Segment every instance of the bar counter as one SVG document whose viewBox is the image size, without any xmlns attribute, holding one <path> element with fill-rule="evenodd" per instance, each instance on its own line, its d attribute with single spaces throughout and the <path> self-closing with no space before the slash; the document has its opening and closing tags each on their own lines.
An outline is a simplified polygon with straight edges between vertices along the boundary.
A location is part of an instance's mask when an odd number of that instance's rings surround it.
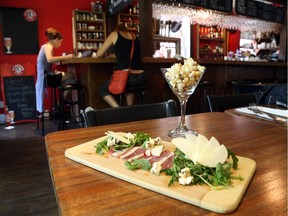
<svg viewBox="0 0 288 216">
<path fill-rule="evenodd" d="M 247 61 L 235 61 L 213 60 L 195 60 L 200 64 L 206 67 L 207 69 L 202 80 L 207 80 L 212 81 L 215 85 L 216 90 L 215 94 L 223 94 L 228 81 L 233 80 L 237 80 L 252 79 L 256 80 L 271 79 L 275 79 L 280 77 L 286 75 L 287 63 L 279 62 L 267 62 L 261 61 L 257 62 Z M 89 57 L 83 58 L 76 58 L 76 57 L 69 60 L 65 60 L 60 63 L 61 66 L 67 66 L 67 71 L 76 73 L 79 81 L 81 83 L 86 87 L 87 92 L 86 105 L 96 108 L 106 108 L 108 106 L 99 95 L 98 90 L 102 82 L 108 79 L 112 74 L 113 69 L 116 63 L 116 57 L 96 58 Z M 164 80 L 160 71 L 160 68 L 170 67 L 175 63 L 179 63 L 183 62 L 173 58 L 169 59 L 165 58 L 161 58 L 143 57 L 143 61 L 146 66 L 147 88 L 145 92 L 145 103 L 152 103 L 164 101 L 164 92 L 167 91 Z M 191 98 L 191 99 L 197 108 L 191 111 L 192 113 L 199 112 L 199 87 Z"/>
</svg>

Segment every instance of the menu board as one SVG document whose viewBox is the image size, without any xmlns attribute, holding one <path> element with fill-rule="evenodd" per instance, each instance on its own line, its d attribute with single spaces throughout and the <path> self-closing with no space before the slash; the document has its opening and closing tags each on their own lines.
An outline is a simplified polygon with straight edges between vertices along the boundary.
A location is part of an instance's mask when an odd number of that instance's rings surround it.
<svg viewBox="0 0 288 216">
<path fill-rule="evenodd" d="M 18 122 L 30 120 L 35 120 L 36 114 L 36 106 L 34 76 L 12 76 L 8 77 L 3 77 L 4 94 L 6 103 L 6 106 L 8 106 L 9 110 L 14 110 L 15 115 L 15 119 L 13 120 L 17 123 Z"/>
<path fill-rule="evenodd" d="M 272 4 L 268 4 L 261 2 L 250 0 L 236 0 L 236 4 L 235 9 L 236 14 L 252 17 L 265 20 L 268 21 L 282 23 L 284 22 L 286 10 L 285 7 L 276 7 L 276 6 Z"/>
<path fill-rule="evenodd" d="M 224 12 L 231 13 L 232 11 L 232 0 L 163 0 L 166 2 L 171 2 L 183 4 L 189 6 L 202 7 L 208 9 Z M 163 2 L 162 0 L 161 2 Z"/>
<path fill-rule="evenodd" d="M 108 0 L 107 2 L 108 8 L 107 6 L 108 13 L 109 15 L 113 15 L 118 13 L 129 5 L 132 1 L 133 0 Z"/>
</svg>

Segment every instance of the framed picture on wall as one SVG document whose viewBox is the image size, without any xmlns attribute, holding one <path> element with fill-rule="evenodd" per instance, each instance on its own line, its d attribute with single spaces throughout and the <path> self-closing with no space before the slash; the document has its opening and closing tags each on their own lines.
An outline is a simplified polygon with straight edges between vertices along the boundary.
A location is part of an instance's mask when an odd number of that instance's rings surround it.
<svg viewBox="0 0 288 216">
<path fill-rule="evenodd" d="M 39 50 L 38 31 L 38 22 L 37 15 L 35 11 L 31 9 L 18 8 L 0 7 L 0 25 L 2 28 L 2 39 L 4 55 L 5 54 L 9 55 L 14 54 L 37 54 Z"/>
</svg>

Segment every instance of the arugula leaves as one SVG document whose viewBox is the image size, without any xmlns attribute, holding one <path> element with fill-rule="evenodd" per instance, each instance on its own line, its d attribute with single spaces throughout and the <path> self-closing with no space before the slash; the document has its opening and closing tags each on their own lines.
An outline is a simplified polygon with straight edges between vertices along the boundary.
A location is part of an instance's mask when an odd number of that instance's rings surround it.
<svg viewBox="0 0 288 216">
<path fill-rule="evenodd" d="M 148 160 L 144 159 L 136 159 L 131 162 L 127 161 L 125 161 L 125 163 L 126 167 L 131 170 L 143 169 L 144 170 L 150 170 L 151 168 L 151 166 Z"/>
<path fill-rule="evenodd" d="M 100 155 L 103 155 L 103 150 L 109 151 L 108 150 L 111 148 L 108 146 L 107 145 L 108 138 L 105 139 L 99 143 L 95 146 L 96 148 L 96 153 Z"/>
<path fill-rule="evenodd" d="M 193 178 L 192 185 L 201 184 L 205 184 L 209 185 L 212 189 L 222 189 L 231 186 L 232 182 L 231 180 L 234 179 L 243 180 L 242 176 L 231 176 L 231 169 L 232 165 L 237 168 L 238 164 L 238 159 L 232 151 L 229 151 L 229 156 L 230 154 L 234 163 L 225 162 L 224 164 L 218 163 L 216 168 L 205 167 L 205 166 L 198 164 L 194 164 L 192 160 L 191 160 L 182 152 L 178 149 L 176 149 L 175 154 L 173 166 L 169 169 L 164 170 L 164 174 L 171 176 L 168 186 L 171 186 L 174 182 L 178 180 L 180 171 L 187 166 L 190 170 L 190 173 Z"/>
</svg>

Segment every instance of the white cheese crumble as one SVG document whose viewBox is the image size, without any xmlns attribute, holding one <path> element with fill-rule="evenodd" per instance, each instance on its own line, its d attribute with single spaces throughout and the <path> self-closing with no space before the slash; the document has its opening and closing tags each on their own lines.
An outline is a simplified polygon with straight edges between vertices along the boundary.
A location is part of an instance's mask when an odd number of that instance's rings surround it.
<svg viewBox="0 0 288 216">
<path fill-rule="evenodd" d="M 144 144 L 144 147 L 147 149 L 151 149 L 156 145 L 160 145 L 161 143 L 161 138 L 159 137 L 152 139 L 154 138 L 149 137 L 149 141 L 148 139 Z"/>
<path fill-rule="evenodd" d="M 193 178 L 190 173 L 190 169 L 187 167 L 185 168 L 183 168 L 179 174 L 179 178 L 180 176 L 179 180 L 178 178 L 179 184 L 184 185 L 189 185 L 193 180 Z"/>
<path fill-rule="evenodd" d="M 111 147 L 112 146 L 113 146 L 117 143 L 119 142 L 114 138 L 109 136 L 107 140 L 107 146 Z"/>
<path fill-rule="evenodd" d="M 150 168 L 150 172 L 156 175 L 159 175 L 162 168 L 161 164 L 158 162 L 154 162 L 151 169 Z"/>
<path fill-rule="evenodd" d="M 134 141 L 136 136 L 136 134 L 133 134 L 129 132 L 126 134 L 126 138 L 130 141 Z"/>
</svg>

